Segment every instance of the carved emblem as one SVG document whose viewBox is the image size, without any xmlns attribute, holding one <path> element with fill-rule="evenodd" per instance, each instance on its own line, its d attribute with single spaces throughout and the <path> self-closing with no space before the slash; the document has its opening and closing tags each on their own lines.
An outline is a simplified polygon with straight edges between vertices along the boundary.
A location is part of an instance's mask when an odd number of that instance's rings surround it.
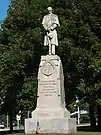
<svg viewBox="0 0 101 135">
<path fill-rule="evenodd" d="M 42 73 L 47 76 L 49 76 L 53 74 L 54 70 L 54 69 L 53 65 L 49 62 L 48 62 L 44 64 L 42 68 Z"/>
</svg>

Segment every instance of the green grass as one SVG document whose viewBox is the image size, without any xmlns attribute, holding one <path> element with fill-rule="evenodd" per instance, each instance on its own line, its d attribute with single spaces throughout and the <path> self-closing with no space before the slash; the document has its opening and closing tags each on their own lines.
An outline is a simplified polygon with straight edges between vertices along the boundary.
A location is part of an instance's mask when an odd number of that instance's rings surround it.
<svg viewBox="0 0 101 135">
<path fill-rule="evenodd" d="M 47 134 L 40 134 L 40 135 L 101 135 L 101 132 L 77 132 L 76 134 L 63 134 L 61 133 L 61 134 L 56 134 L 57 133 L 49 134 L 47 133 Z M 26 135 L 23 133 L 8 134 L 8 135 Z M 35 134 L 31 134 L 31 135 L 35 135 Z M 26 134 L 27 135 L 27 134 Z"/>
</svg>

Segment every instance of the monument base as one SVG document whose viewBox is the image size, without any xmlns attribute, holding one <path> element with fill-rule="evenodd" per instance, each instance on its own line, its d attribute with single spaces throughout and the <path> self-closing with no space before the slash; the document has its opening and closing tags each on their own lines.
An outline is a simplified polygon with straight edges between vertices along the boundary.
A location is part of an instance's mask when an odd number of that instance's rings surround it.
<svg viewBox="0 0 101 135">
<path fill-rule="evenodd" d="M 32 118 L 36 118 L 36 119 L 41 117 L 42 118 L 62 118 L 67 117 L 65 118 L 70 118 L 70 112 L 65 108 L 60 107 L 58 108 L 39 108 L 37 107 L 32 113 Z"/>
<path fill-rule="evenodd" d="M 65 101 L 64 82 L 64 78 L 62 64 L 60 57 L 56 55 L 48 55 L 46 56 L 41 56 L 41 61 L 39 66 L 38 77 L 38 84 L 37 101 L 37 105 L 36 109 L 32 112 L 32 118 L 26 119 L 25 120 L 25 133 L 28 134 L 32 134 L 36 132 L 36 131 L 42 133 L 71 133 L 76 132 L 76 119 L 70 118 L 70 113 L 65 107 Z"/>
<path fill-rule="evenodd" d="M 41 118 L 37 119 L 33 118 L 27 118 L 29 119 L 25 119 L 25 133 L 27 134 L 31 134 L 36 133 L 36 131 L 39 125 L 39 130 L 38 132 L 41 133 L 75 133 L 76 131 L 76 120 L 73 118 Z M 37 127 L 37 121 L 39 124 Z"/>
</svg>

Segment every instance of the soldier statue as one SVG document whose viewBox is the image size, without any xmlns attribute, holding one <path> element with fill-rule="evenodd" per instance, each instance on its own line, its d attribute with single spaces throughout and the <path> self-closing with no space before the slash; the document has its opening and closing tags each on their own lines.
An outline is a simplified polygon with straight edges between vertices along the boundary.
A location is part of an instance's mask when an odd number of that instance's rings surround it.
<svg viewBox="0 0 101 135">
<path fill-rule="evenodd" d="M 46 32 L 46 34 L 44 38 L 44 46 L 47 46 L 48 44 L 49 48 L 49 55 L 55 55 L 55 46 L 58 46 L 58 41 L 56 27 L 59 26 L 60 26 L 58 18 L 58 16 L 52 13 L 52 7 L 48 7 L 47 9 L 49 13 L 49 14 L 44 16 L 43 19 L 42 24 Z"/>
</svg>

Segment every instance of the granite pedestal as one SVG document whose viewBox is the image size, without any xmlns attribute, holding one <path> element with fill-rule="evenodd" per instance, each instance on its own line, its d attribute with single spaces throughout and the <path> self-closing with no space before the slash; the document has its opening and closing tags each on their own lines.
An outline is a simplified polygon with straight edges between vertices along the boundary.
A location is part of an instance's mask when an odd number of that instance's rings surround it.
<svg viewBox="0 0 101 135">
<path fill-rule="evenodd" d="M 25 133 L 29 134 L 34 133 L 36 132 L 37 128 L 38 127 L 39 127 L 41 133 L 71 133 L 76 132 L 76 120 L 72 118 L 70 118 L 70 113 L 65 107 L 65 102 L 64 83 L 64 77 L 63 72 L 62 63 L 59 56 L 55 55 L 47 55 L 41 57 L 41 61 L 39 66 L 38 77 L 38 82 L 37 105 L 36 109 L 32 112 L 32 118 L 26 119 L 25 120 Z M 37 124 L 38 122 L 38 125 Z"/>
</svg>

